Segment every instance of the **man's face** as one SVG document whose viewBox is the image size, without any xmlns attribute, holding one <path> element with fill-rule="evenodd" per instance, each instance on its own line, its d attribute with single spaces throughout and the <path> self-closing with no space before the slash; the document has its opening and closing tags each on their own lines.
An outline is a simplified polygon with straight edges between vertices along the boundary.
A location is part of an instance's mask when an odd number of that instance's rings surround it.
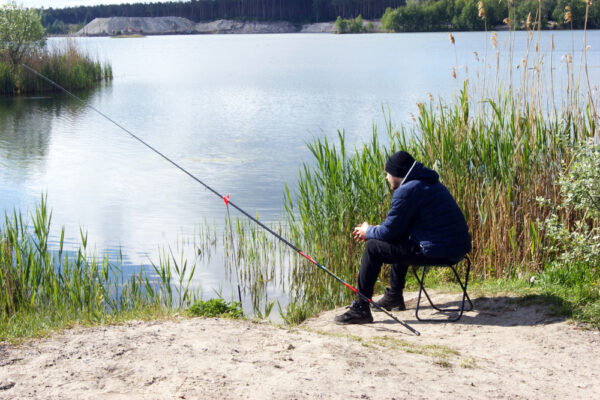
<svg viewBox="0 0 600 400">
<path fill-rule="evenodd" d="M 402 181 L 402 178 L 398 177 L 396 177 L 386 172 L 386 180 L 390 186 L 392 190 L 393 190 L 397 189 L 400 185 Z"/>
</svg>

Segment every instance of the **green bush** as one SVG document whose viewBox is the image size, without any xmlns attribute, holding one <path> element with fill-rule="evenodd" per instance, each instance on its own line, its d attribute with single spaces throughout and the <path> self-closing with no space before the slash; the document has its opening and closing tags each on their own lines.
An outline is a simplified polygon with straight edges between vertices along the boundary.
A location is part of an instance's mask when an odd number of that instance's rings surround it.
<svg viewBox="0 0 600 400">
<path fill-rule="evenodd" d="M 347 33 L 360 33 L 371 32 L 375 29 L 371 21 L 366 27 L 364 26 L 362 16 L 360 15 L 353 19 L 342 19 L 339 15 L 335 22 L 336 28 L 336 33 L 340 34 Z"/>
<path fill-rule="evenodd" d="M 561 202 L 553 202 L 538 197 L 539 202 L 551 210 L 549 217 L 539 224 L 549 240 L 546 249 L 550 255 L 550 261 L 535 283 L 546 295 L 557 296 L 565 301 L 564 313 L 580 321 L 588 322 L 599 328 L 600 324 L 600 182 L 597 178 L 600 173 L 600 147 L 589 140 L 574 146 L 572 162 L 564 167 L 564 171 L 558 179 Z"/>
<path fill-rule="evenodd" d="M 243 318 L 243 311 L 241 310 L 241 306 L 239 302 L 233 302 L 231 305 L 220 298 L 215 298 L 207 301 L 197 300 L 187 311 L 190 316 L 214 317 Z"/>
<path fill-rule="evenodd" d="M 13 70 L 20 64 L 24 57 L 45 46 L 45 34 L 44 29 L 41 23 L 40 13 L 32 8 L 26 8 L 13 1 L 9 1 L 8 3 L 0 7 L 0 51 L 2 55 L 10 64 Z"/>
<path fill-rule="evenodd" d="M 537 200 L 551 209 L 549 217 L 540 224 L 545 231 L 550 240 L 547 250 L 554 256 L 554 260 L 564 265 L 583 262 L 592 268 L 600 266 L 600 182 L 598 178 L 600 174 L 600 147 L 591 141 L 581 143 L 575 147 L 571 164 L 565 166 L 565 171 L 558 180 L 562 202 L 558 203 L 552 203 L 543 198 Z"/>
</svg>

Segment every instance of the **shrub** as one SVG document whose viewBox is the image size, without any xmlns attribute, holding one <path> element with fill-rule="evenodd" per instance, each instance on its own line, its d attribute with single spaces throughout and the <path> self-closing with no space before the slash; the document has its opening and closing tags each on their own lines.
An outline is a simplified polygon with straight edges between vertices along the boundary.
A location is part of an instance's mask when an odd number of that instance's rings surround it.
<svg viewBox="0 0 600 400">
<path fill-rule="evenodd" d="M 187 311 L 190 316 L 215 317 L 220 317 L 239 318 L 243 317 L 243 312 L 240 303 L 236 302 L 229 304 L 220 298 L 217 298 L 206 301 L 197 300 Z"/>
<path fill-rule="evenodd" d="M 353 19 L 342 19 L 339 15 L 335 22 L 336 28 L 336 33 L 340 34 L 347 33 L 360 33 L 369 32 L 373 30 L 373 24 L 370 22 L 368 28 L 364 28 L 363 21 L 361 14 L 359 16 Z"/>
<path fill-rule="evenodd" d="M 9 2 L 0 8 L 0 49 L 10 63 L 13 69 L 20 64 L 22 59 L 29 54 L 45 46 L 45 34 L 40 15 L 36 10 L 25 8 L 13 2 Z"/>
<path fill-rule="evenodd" d="M 539 202 L 548 206 L 551 210 L 549 217 L 541 224 L 551 242 L 547 248 L 557 261 L 565 265 L 574 263 L 583 262 L 592 267 L 600 266 L 600 182 L 597 178 L 600 174 L 600 147 L 591 141 L 581 143 L 575 147 L 571 164 L 565 166 L 565 171 L 559 178 L 558 183 L 562 200 L 561 203 L 553 204 L 543 198 L 538 198 Z"/>
</svg>

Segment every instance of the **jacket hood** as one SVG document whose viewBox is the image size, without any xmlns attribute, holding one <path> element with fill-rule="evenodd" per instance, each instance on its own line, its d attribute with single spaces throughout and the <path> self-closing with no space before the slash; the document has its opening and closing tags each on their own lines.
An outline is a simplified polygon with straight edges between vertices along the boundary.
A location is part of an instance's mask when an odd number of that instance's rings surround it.
<svg viewBox="0 0 600 400">
<path fill-rule="evenodd" d="M 426 167 L 420 162 L 416 162 L 415 166 L 409 173 L 406 178 L 404 183 L 406 183 L 415 180 L 423 181 L 432 184 L 439 182 L 439 176 L 437 172 Z"/>
</svg>

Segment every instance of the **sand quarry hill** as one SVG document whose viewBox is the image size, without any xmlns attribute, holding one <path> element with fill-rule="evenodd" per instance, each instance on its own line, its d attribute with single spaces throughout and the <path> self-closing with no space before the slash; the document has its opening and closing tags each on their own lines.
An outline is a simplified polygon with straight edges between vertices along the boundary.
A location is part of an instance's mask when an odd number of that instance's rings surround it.
<svg viewBox="0 0 600 400">
<path fill-rule="evenodd" d="M 279 327 L 261 322 L 198 318 L 148 322 L 132 322 L 124 325 L 70 330 L 20 345 L 0 344 L 0 399 L 600 399 L 600 336 L 598 330 L 586 330 L 574 323 L 550 317 L 538 306 L 518 306 L 510 297 L 475 299 L 475 311 L 466 313 L 458 323 L 416 323 L 412 309 L 394 313 L 422 332 L 419 338 L 381 313 L 375 313 L 375 323 L 361 326 L 336 326 L 331 319 L 343 309 L 326 312 L 294 328 Z M 410 294 L 408 305 L 414 307 L 414 294 Z M 438 294 L 436 298 L 446 301 L 451 297 Z"/>
<path fill-rule="evenodd" d="M 335 31 L 335 26 L 334 22 L 309 24 L 298 26 L 286 21 L 265 22 L 249 21 L 217 20 L 216 21 L 195 23 L 185 18 L 177 17 L 112 17 L 110 18 L 97 18 L 93 20 L 76 33 L 80 36 L 106 36 L 120 34 L 162 35 L 169 34 L 213 34 L 290 33 L 331 33 Z"/>
</svg>

